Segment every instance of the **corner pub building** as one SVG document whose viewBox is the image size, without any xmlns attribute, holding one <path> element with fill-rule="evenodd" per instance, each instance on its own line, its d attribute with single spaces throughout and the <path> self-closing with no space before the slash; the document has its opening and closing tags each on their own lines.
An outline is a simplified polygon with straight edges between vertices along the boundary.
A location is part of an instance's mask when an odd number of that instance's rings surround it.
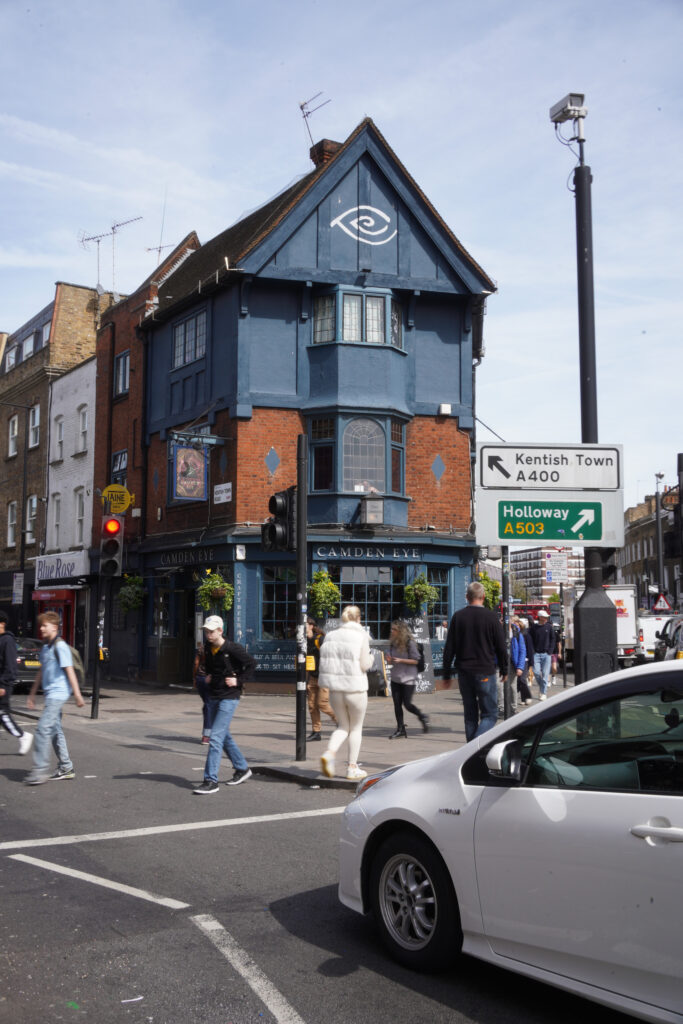
<svg viewBox="0 0 683 1024">
<path fill-rule="evenodd" d="M 483 356 L 482 325 L 486 297 L 496 288 L 437 213 L 370 119 L 365 119 L 342 145 L 325 139 L 310 150 L 315 169 L 259 209 L 185 257 L 163 281 L 138 328 L 145 373 L 142 452 L 133 459 L 142 467 L 141 532 L 128 551 L 128 570 L 142 573 L 148 597 L 139 621 L 141 670 L 167 682 L 187 680 L 204 613 L 196 599 L 197 586 L 208 570 L 219 570 L 234 586 L 234 606 L 225 617 L 229 635 L 246 644 L 258 660 L 260 679 L 274 682 L 294 679 L 295 555 L 262 550 L 260 529 L 272 494 L 297 483 L 297 435 L 308 435 L 308 573 L 326 568 L 341 590 L 343 604 L 357 603 L 373 638 L 387 639 L 391 620 L 405 613 L 402 588 L 423 571 L 440 595 L 429 619 L 432 627 L 464 603 L 474 555 L 472 488 L 475 369 Z M 381 500 L 378 521 L 369 524 L 363 513 L 367 496 Z"/>
</svg>

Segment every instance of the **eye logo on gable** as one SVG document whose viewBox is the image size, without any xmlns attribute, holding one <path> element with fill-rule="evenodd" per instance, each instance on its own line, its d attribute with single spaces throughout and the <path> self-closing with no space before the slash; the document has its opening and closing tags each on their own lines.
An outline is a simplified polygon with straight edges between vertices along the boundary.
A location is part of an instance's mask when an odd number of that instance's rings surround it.
<svg viewBox="0 0 683 1024">
<path fill-rule="evenodd" d="M 355 240 L 371 245 L 384 245 L 391 241 L 397 234 L 397 230 L 391 217 L 379 209 L 365 205 L 350 208 L 335 218 L 331 223 L 331 227 L 338 226 L 348 235 Z"/>
</svg>

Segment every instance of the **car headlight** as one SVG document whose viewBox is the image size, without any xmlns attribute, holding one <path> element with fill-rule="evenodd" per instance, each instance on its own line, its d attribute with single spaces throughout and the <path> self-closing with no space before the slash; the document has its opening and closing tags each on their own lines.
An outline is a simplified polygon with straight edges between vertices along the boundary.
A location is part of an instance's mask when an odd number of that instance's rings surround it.
<svg viewBox="0 0 683 1024">
<path fill-rule="evenodd" d="M 396 766 L 379 773 L 368 776 L 359 783 L 356 789 L 355 797 L 358 797 L 375 785 L 385 779 L 394 774 L 402 766 Z"/>
</svg>

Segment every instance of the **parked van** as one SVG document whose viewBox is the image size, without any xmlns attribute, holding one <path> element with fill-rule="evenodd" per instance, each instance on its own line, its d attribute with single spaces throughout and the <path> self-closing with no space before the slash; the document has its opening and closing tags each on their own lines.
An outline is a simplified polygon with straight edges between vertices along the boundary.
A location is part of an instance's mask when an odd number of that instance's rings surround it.
<svg viewBox="0 0 683 1024">
<path fill-rule="evenodd" d="M 652 614 L 640 613 L 638 617 L 638 632 L 637 661 L 641 663 L 655 660 L 655 650 L 657 643 L 657 639 L 665 628 L 666 624 L 673 616 L 669 614 Z"/>
</svg>

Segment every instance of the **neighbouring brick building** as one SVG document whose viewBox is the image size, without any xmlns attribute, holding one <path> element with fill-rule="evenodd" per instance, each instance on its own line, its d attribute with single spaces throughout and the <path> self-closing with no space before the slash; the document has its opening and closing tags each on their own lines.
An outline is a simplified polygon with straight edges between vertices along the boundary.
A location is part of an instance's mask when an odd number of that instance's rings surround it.
<svg viewBox="0 0 683 1024">
<path fill-rule="evenodd" d="M 12 334 L 6 336 L 0 364 L 0 421 L 2 425 L 3 497 L 0 508 L 0 606 L 10 613 L 11 629 L 31 636 L 36 613 L 51 607 L 61 615 L 64 634 L 70 641 L 84 643 L 87 582 L 82 572 L 59 578 L 59 584 L 36 592 L 36 558 L 45 554 L 46 528 L 51 513 L 48 474 L 52 382 L 94 355 L 96 331 L 101 313 L 111 303 L 111 294 L 58 281 L 53 301 Z M 70 500 L 75 490 L 92 488 L 92 475 L 83 458 L 86 453 L 77 448 L 82 401 L 68 401 L 62 415 L 63 461 L 71 467 L 69 475 Z M 86 547 L 90 544 L 90 520 L 84 523 Z M 64 505 L 64 514 L 71 521 L 72 507 Z M 64 547 L 70 552 L 75 546 L 71 537 Z"/>
<path fill-rule="evenodd" d="M 664 489 L 660 496 L 661 510 L 663 580 L 658 580 L 656 495 L 647 495 L 642 502 L 627 509 L 624 514 L 625 530 L 625 546 L 617 553 L 618 581 L 636 584 L 639 606 L 650 611 L 661 592 L 672 607 L 678 609 L 683 608 L 683 578 L 681 574 L 682 552 L 681 508 L 679 486 Z"/>
<path fill-rule="evenodd" d="M 113 436 L 106 457 L 98 453 L 98 480 L 116 451 L 127 450 L 129 490 L 133 463 L 138 523 L 127 517 L 128 565 L 143 575 L 148 600 L 138 619 L 141 671 L 169 682 L 189 679 L 192 652 L 205 614 L 196 601 L 197 585 L 206 571 L 219 569 L 235 586 L 235 602 L 227 618 L 228 632 L 251 648 L 264 678 L 292 672 L 296 603 L 294 554 L 263 551 L 260 534 L 271 494 L 297 483 L 297 435 L 306 434 L 309 448 L 308 521 L 308 570 L 327 569 L 342 591 L 342 603 L 357 603 L 374 637 L 387 638 L 391 620 L 404 612 L 403 587 L 423 571 L 440 594 L 432 616 L 437 622 L 463 603 L 474 555 L 471 466 L 474 455 L 474 372 L 483 354 L 482 329 L 485 299 L 496 288 L 437 213 L 369 118 L 342 144 L 326 140 L 310 150 L 315 169 L 272 200 L 190 254 L 160 282 L 142 320 L 128 299 L 128 319 L 115 307 L 98 340 L 98 385 L 101 355 L 105 360 L 129 348 L 140 358 L 136 388 L 144 372 L 144 395 L 128 393 L 125 437 L 118 438 L 116 403 L 108 429 L 103 408 L 98 414 L 98 431 Z M 382 499 L 379 522 L 362 523 L 366 498 Z"/>
</svg>

